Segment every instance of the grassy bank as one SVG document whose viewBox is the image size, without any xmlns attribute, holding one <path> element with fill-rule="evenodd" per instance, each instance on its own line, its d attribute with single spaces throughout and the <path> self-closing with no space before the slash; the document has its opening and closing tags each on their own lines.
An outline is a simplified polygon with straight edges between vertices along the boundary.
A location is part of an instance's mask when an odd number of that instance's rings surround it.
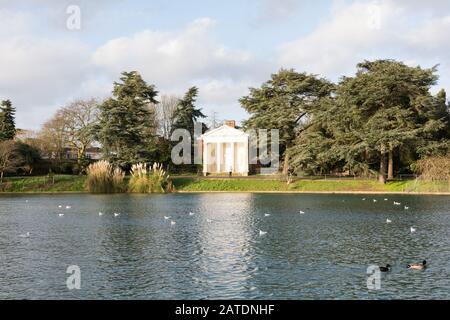
<svg viewBox="0 0 450 320">
<path fill-rule="evenodd" d="M 450 192 L 449 184 L 445 181 L 420 181 L 412 180 L 388 182 L 387 184 L 383 185 L 373 180 L 300 180 L 288 185 L 284 181 L 249 179 L 212 179 L 190 178 L 174 178 L 174 185 L 176 190 L 188 192 L 215 191 L 250 191 L 307 192 L 410 192 L 434 192 L 438 193 L 445 192 Z"/>
<path fill-rule="evenodd" d="M 287 186 L 286 181 L 252 178 L 248 179 L 244 178 L 235 178 L 231 179 L 221 178 L 211 178 L 183 177 L 173 177 L 173 183 L 176 191 L 185 192 L 214 192 L 225 191 L 236 192 L 240 191 L 245 192 L 359 192 L 406 192 L 441 193 L 450 192 L 449 184 L 445 181 L 422 181 L 410 180 L 390 182 L 384 185 L 379 184 L 376 180 L 348 180 L 344 179 L 336 180 L 299 180 Z M 4 183 L 0 187 L 0 192 L 85 192 L 85 176 L 63 175 L 55 175 L 54 179 L 45 176 L 37 177 L 23 177 L 7 178 Z"/>
</svg>

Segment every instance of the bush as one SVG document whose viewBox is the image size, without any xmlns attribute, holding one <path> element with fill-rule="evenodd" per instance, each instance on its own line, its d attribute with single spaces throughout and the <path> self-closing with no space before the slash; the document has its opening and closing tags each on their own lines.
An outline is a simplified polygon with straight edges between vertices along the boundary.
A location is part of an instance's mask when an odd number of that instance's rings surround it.
<svg viewBox="0 0 450 320">
<path fill-rule="evenodd" d="M 124 172 L 119 168 L 115 168 L 107 161 L 103 160 L 94 163 L 88 166 L 87 170 L 87 174 L 86 185 L 88 191 L 94 193 L 111 193 L 122 192 L 124 188 L 123 189 Z"/>
<path fill-rule="evenodd" d="M 143 163 L 139 163 L 132 166 L 131 173 L 131 177 L 129 183 L 129 191 L 139 193 L 162 193 L 171 191 L 172 187 L 169 181 L 169 177 L 163 168 L 161 164 L 154 163 L 152 167 L 148 171 L 147 165 Z"/>
</svg>

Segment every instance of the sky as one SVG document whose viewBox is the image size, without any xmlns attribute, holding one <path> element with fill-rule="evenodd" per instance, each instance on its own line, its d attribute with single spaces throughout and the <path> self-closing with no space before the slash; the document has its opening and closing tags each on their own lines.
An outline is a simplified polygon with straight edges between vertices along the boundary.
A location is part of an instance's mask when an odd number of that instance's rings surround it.
<svg viewBox="0 0 450 320">
<path fill-rule="evenodd" d="M 198 106 L 209 116 L 215 113 L 216 118 L 241 121 L 248 117 L 237 100 L 248 93 L 248 87 L 258 87 L 281 68 L 293 68 L 297 71 L 316 74 L 336 82 L 341 76 L 354 74 L 356 64 L 367 59 L 396 59 L 412 66 L 432 67 L 438 64 L 439 83 L 433 91 L 444 88 L 450 93 L 450 1 L 446 0 L 237 0 L 219 1 L 197 0 L 151 0 L 0 0 L 0 99 L 10 99 L 17 109 L 16 123 L 18 128 L 36 130 L 59 108 L 74 100 L 93 97 L 104 98 L 110 96 L 114 80 L 118 80 L 122 71 L 139 71 L 148 84 L 154 84 L 161 94 L 182 96 L 193 85 L 199 88 Z"/>
</svg>

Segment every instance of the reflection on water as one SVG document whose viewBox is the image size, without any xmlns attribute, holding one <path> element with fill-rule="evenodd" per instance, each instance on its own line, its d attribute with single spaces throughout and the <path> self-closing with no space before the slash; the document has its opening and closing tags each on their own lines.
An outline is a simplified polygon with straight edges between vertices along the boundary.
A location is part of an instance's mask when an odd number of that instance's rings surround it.
<svg viewBox="0 0 450 320">
<path fill-rule="evenodd" d="M 0 196 L 0 298 L 33 299 L 58 298 L 81 299 L 227 299 L 335 299 L 450 298 L 449 262 L 450 258 L 450 197 L 389 196 L 386 202 L 384 196 L 366 196 L 366 201 L 356 195 L 234 194 L 174 194 L 170 195 L 50 195 Z M 370 264 L 393 264 L 392 272 L 382 275 L 382 288 L 378 291 L 368 291 L 366 269 Z M 68 290 L 65 284 L 67 277 L 66 270 L 69 265 L 78 265 L 81 269 L 81 290 Z M 415 272 L 406 269 L 406 264 L 428 260 L 430 266 L 424 271 Z M 412 225 L 418 229 L 413 235 L 409 230 Z M 393 206 L 393 200 L 401 202 L 403 206 Z M 27 232 L 32 235 L 28 238 L 18 236 Z M 262 236 L 258 235 L 260 229 L 268 232 Z M 114 218 L 113 212 L 121 212 L 120 216 Z M 385 224 L 388 217 L 392 224 Z M 57 217 L 62 211 L 65 217 Z"/>
</svg>

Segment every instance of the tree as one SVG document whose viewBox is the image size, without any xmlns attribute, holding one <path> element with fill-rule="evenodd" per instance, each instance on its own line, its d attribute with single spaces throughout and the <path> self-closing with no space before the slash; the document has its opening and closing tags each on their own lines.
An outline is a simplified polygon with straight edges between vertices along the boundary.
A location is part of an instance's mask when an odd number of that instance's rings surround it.
<svg viewBox="0 0 450 320">
<path fill-rule="evenodd" d="M 119 82 L 114 82 L 113 96 L 105 101 L 99 106 L 100 110 L 100 120 L 97 129 L 97 135 L 99 142 L 103 145 L 104 157 L 109 161 L 126 169 L 130 169 L 132 163 L 145 162 L 149 162 L 152 157 L 152 152 L 155 148 L 155 114 L 150 107 L 151 104 L 157 104 L 156 97 L 158 93 L 153 85 L 148 85 L 142 78 L 138 72 L 133 71 L 131 72 L 123 72 Z"/>
<path fill-rule="evenodd" d="M 63 139 L 66 143 L 77 151 L 77 161 L 79 166 L 82 167 L 82 162 L 85 157 L 86 149 L 91 146 L 95 140 L 95 134 L 94 129 L 98 122 L 98 108 L 99 102 L 93 98 L 88 100 L 77 100 L 58 110 L 54 117 L 55 119 L 59 119 L 62 125 Z"/>
<path fill-rule="evenodd" d="M 10 100 L 3 100 L 0 105 L 0 141 L 9 140 L 14 139 L 16 133 L 15 122 L 15 113 L 16 111 L 12 104 Z"/>
<path fill-rule="evenodd" d="M 201 108 L 196 108 L 195 103 L 197 98 L 198 92 L 198 88 L 194 86 L 189 89 L 186 93 L 183 98 L 179 100 L 177 106 L 173 119 L 172 132 L 176 129 L 184 129 L 188 130 L 192 135 L 194 131 L 194 125 L 196 121 L 200 118 L 205 118 L 206 116 L 202 113 Z"/>
<path fill-rule="evenodd" d="M 158 120 L 158 132 L 160 136 L 169 141 L 172 130 L 173 123 L 175 119 L 175 114 L 180 99 L 176 96 L 170 95 L 162 95 L 160 101 L 156 106 L 156 112 Z"/>
<path fill-rule="evenodd" d="M 260 88 L 250 88 L 250 93 L 239 100 L 242 107 L 250 114 L 250 118 L 244 122 L 244 128 L 263 129 L 279 129 L 280 149 L 281 155 L 284 160 L 284 166 L 283 171 L 286 175 L 289 168 L 289 151 L 293 144 L 296 134 L 296 130 L 304 125 L 304 120 L 317 106 L 320 99 L 331 95 L 334 85 L 330 82 L 314 75 L 303 73 L 299 73 L 293 70 L 282 69 L 277 73 L 271 75 L 271 79 L 263 84 Z"/>
<path fill-rule="evenodd" d="M 22 160 L 20 155 L 18 152 L 16 144 L 13 140 L 6 140 L 4 141 L 0 141 L 0 184 L 3 183 L 3 178 L 5 172 L 14 170 L 20 165 Z"/>
<path fill-rule="evenodd" d="M 65 148 L 68 144 L 66 132 L 66 122 L 62 116 L 58 113 L 50 119 L 44 123 L 35 140 L 33 144 L 37 146 L 41 151 L 42 155 L 50 159 L 62 160 L 65 152 Z"/>
<path fill-rule="evenodd" d="M 379 179 L 382 184 L 387 178 L 392 179 L 394 170 L 394 153 L 407 143 L 416 145 L 426 138 L 429 133 L 434 133 L 442 129 L 443 123 L 435 117 L 434 112 L 435 105 L 429 88 L 436 83 L 438 78 L 435 74 L 436 68 L 426 69 L 407 66 L 401 62 L 390 60 L 377 60 L 372 62 L 368 61 L 358 64 L 358 70 L 355 77 L 342 79 L 337 92 L 337 102 L 345 106 L 347 123 L 343 125 L 351 127 L 357 144 L 364 146 L 367 152 L 376 151 L 379 156 Z"/>
</svg>

